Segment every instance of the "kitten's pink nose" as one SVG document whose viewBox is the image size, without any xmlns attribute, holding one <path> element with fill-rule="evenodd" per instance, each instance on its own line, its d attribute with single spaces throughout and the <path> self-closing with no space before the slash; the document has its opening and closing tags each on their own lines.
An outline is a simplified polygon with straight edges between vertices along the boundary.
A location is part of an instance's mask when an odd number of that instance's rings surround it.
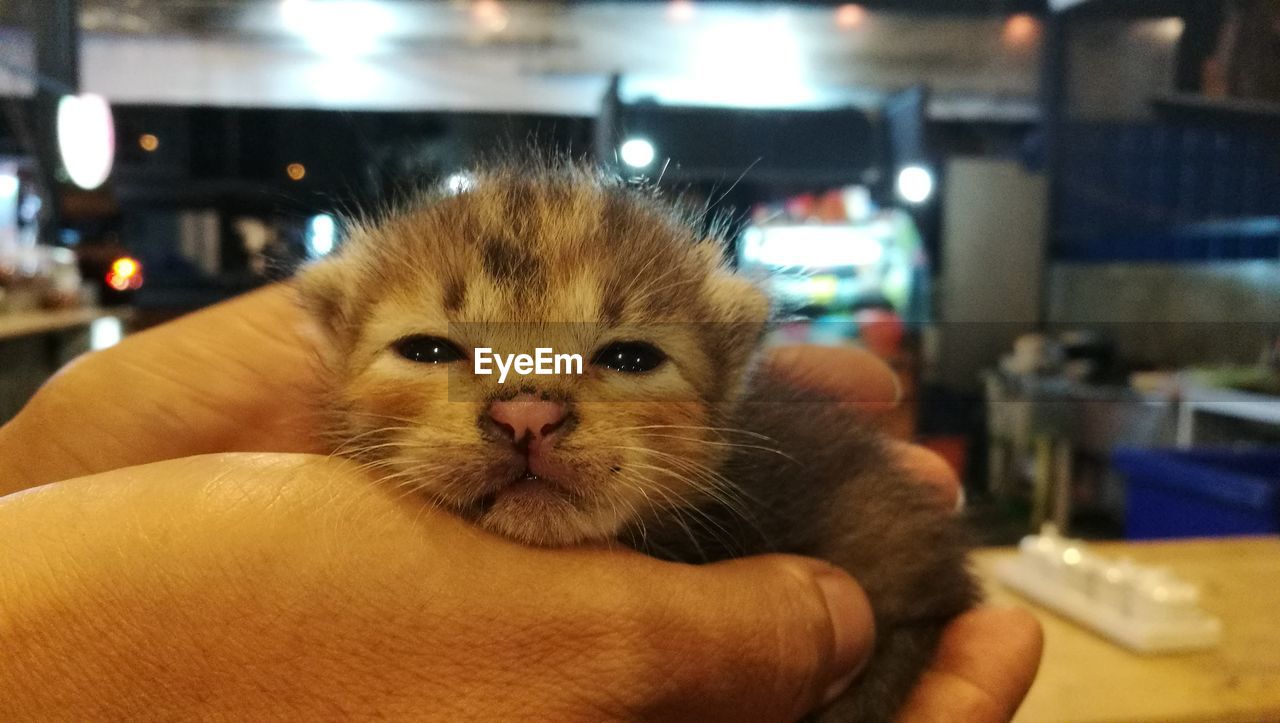
<svg viewBox="0 0 1280 723">
<path fill-rule="evenodd" d="M 511 400 L 494 402 L 489 406 L 488 415 L 497 425 L 508 433 L 513 441 L 518 442 L 527 439 L 536 440 L 548 437 L 555 433 L 563 424 L 567 415 L 567 406 L 561 402 L 542 399 L 532 394 L 522 394 Z"/>
</svg>

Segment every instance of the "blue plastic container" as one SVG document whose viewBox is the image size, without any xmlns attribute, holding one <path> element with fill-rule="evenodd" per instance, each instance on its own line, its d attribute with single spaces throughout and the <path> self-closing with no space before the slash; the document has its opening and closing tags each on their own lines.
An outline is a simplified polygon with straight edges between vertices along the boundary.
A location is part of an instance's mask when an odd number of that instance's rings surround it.
<svg viewBox="0 0 1280 723">
<path fill-rule="evenodd" d="M 1126 538 L 1137 539 L 1267 534 L 1280 534 L 1280 449 L 1252 451 L 1201 450 L 1183 451 L 1143 449 L 1119 449 L 1113 453 L 1113 465 L 1127 477 L 1125 524 Z"/>
</svg>

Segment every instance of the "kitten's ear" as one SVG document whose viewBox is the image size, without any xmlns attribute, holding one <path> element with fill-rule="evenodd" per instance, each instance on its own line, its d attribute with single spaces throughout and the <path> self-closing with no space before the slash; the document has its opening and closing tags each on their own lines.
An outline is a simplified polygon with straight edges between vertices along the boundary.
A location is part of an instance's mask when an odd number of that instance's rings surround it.
<svg viewBox="0 0 1280 723">
<path fill-rule="evenodd" d="M 726 387 L 734 397 L 743 383 L 766 333 L 772 309 L 771 299 L 755 283 L 722 267 L 717 267 L 708 278 L 705 289 L 719 322 L 715 325 L 716 347 L 719 351 L 720 375 L 729 383 Z"/>
<path fill-rule="evenodd" d="M 735 323 L 760 325 L 761 331 L 772 315 L 772 302 L 759 284 L 745 276 L 736 273 L 727 266 L 723 243 L 716 241 L 707 241 L 698 245 L 696 251 L 709 270 L 705 291 L 715 310 L 718 318 Z"/>
<path fill-rule="evenodd" d="M 347 265 L 330 259 L 313 264 L 303 269 L 293 280 L 301 305 L 330 342 L 339 343 L 347 336 L 353 324 L 353 303 L 349 291 L 357 281 L 348 277 Z"/>
<path fill-rule="evenodd" d="M 763 327 L 770 318 L 772 307 L 770 299 L 756 283 L 721 267 L 712 272 L 706 284 L 706 293 L 718 317 L 729 322 L 757 325 Z"/>
</svg>

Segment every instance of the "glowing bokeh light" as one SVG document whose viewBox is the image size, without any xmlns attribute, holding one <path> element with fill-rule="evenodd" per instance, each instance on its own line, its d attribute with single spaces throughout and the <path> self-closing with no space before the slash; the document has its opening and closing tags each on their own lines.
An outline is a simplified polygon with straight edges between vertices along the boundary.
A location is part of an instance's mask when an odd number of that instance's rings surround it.
<svg viewBox="0 0 1280 723">
<path fill-rule="evenodd" d="M 127 278 L 131 278 L 139 272 L 139 265 L 137 261 L 128 257 L 123 257 L 113 262 L 112 267 L 112 271 L 118 275 Z"/>
<path fill-rule="evenodd" d="M 457 172 L 448 176 L 445 181 L 445 187 L 449 193 L 454 194 L 462 193 L 471 189 L 474 185 L 474 178 L 470 173 L 464 172 Z"/>
<path fill-rule="evenodd" d="M 128 257 L 121 257 L 112 262 L 111 268 L 105 276 L 105 282 L 112 288 L 118 291 L 135 290 L 141 287 L 143 283 L 143 278 L 141 264 L 135 259 Z"/>
<path fill-rule="evenodd" d="M 634 168 L 644 168 L 652 164 L 656 154 L 655 148 L 650 141 L 640 138 L 632 138 L 623 142 L 619 149 L 621 159 L 625 164 Z"/>
<path fill-rule="evenodd" d="M 1040 31 L 1040 24 L 1034 17 L 1028 14 L 1018 14 L 1009 17 L 1005 22 L 1002 33 L 1003 40 L 1006 45 L 1017 48 L 1024 48 L 1030 46 L 1038 39 Z"/>
<path fill-rule="evenodd" d="M 309 220 L 306 241 L 308 252 L 311 258 L 318 258 L 329 254 L 335 248 L 337 237 L 337 224 L 335 218 L 328 214 L 320 214 L 313 217 Z"/>
<path fill-rule="evenodd" d="M 89 328 L 90 338 L 90 349 L 95 351 L 105 349 L 118 344 L 123 336 L 123 325 L 118 317 L 108 316 L 92 321 Z"/>
<path fill-rule="evenodd" d="M 304 164 L 294 162 L 287 165 L 285 170 L 288 177 L 294 181 L 299 181 L 306 177 L 307 170 Z"/>
<path fill-rule="evenodd" d="M 921 204 L 927 201 L 932 196 L 935 186 L 935 178 L 928 168 L 917 165 L 903 167 L 899 173 L 897 179 L 897 192 L 902 199 L 913 204 Z"/>
<path fill-rule="evenodd" d="M 77 96 L 63 96 L 59 102 L 56 121 L 58 144 L 62 161 L 70 180 L 77 186 L 86 190 L 96 189 L 104 183 L 110 174 L 114 160 L 115 144 L 115 128 L 110 106 L 104 97 L 91 94 L 84 94 Z"/>
<path fill-rule="evenodd" d="M 1151 22 L 1151 28 L 1157 38 L 1171 45 L 1177 43 L 1181 38 L 1185 31 L 1185 22 L 1182 18 L 1174 17 L 1170 17 L 1157 20 Z"/>
<path fill-rule="evenodd" d="M 139 136 L 139 145 L 144 151 L 153 152 L 157 150 L 160 144 L 158 137 L 153 134 L 147 133 Z"/>
</svg>

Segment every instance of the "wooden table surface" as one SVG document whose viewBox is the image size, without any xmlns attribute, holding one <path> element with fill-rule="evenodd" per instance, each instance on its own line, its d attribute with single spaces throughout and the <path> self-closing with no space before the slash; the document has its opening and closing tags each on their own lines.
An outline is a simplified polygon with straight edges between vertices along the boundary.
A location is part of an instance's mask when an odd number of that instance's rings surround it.
<svg viewBox="0 0 1280 723">
<path fill-rule="evenodd" d="M 1008 548 L 982 550 L 975 557 L 976 568 L 985 580 L 992 603 L 1017 604 L 1033 610 L 1045 628 L 1045 652 L 1039 675 L 1016 720 L 1040 722 L 1207 721 L 1280 721 L 1280 538 L 1261 537 L 1143 543 L 1110 543 L 1090 545 L 1103 555 L 1130 557 L 1140 563 L 1168 566 L 1179 576 L 1201 586 L 1203 608 L 1222 619 L 1224 626 L 1223 644 L 1210 651 L 1177 655 L 1143 656 L 1125 650 L 1033 604 L 994 581 L 992 562 L 1015 552 Z"/>
</svg>

